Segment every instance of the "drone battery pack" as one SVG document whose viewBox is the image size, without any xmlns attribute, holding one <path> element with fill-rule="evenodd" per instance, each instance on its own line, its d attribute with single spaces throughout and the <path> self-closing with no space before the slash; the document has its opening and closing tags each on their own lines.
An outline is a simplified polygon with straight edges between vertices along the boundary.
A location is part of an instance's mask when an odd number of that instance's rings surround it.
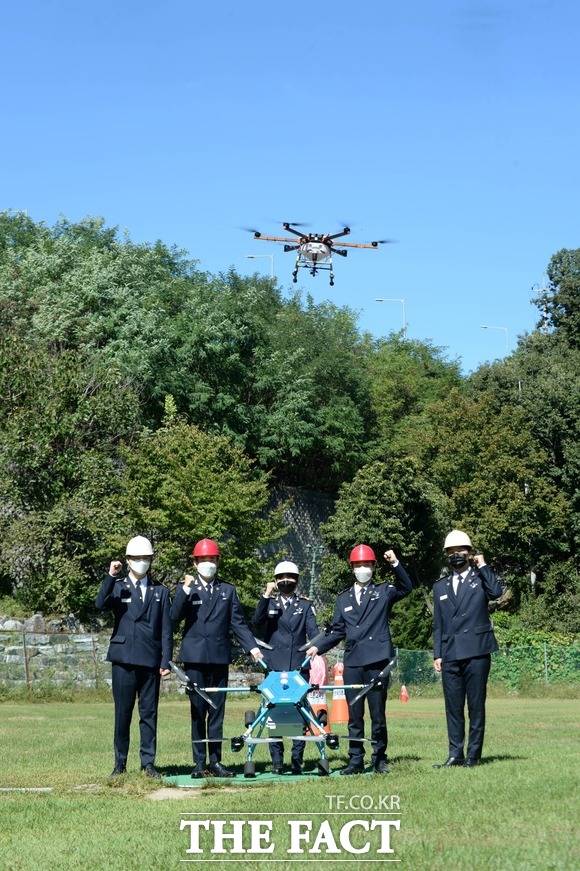
<svg viewBox="0 0 580 871">
<path fill-rule="evenodd" d="M 266 725 L 270 737 L 275 737 L 296 736 L 302 734 L 304 727 L 304 721 L 295 705 L 278 705 L 272 709 Z"/>
</svg>

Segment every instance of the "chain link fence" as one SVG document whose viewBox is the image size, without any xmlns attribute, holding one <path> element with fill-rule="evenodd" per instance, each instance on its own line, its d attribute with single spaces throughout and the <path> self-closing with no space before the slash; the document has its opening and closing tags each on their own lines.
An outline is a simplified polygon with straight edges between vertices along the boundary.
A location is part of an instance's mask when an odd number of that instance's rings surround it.
<svg viewBox="0 0 580 871">
<path fill-rule="evenodd" d="M 71 689 L 105 688 L 111 684 L 110 664 L 105 660 L 111 632 L 95 634 L 32 633 L 23 631 L 0 631 L 0 688 L 24 688 L 28 689 L 57 687 Z M 580 645 L 552 645 L 544 643 L 530 646 L 503 646 L 493 657 L 490 681 L 514 690 L 523 689 L 531 685 L 574 683 L 580 684 Z M 442 678 L 434 672 L 432 651 L 397 649 L 397 665 L 392 672 L 392 682 L 417 688 L 418 692 L 436 691 Z M 342 648 L 338 647 L 327 656 L 330 679 L 334 662 L 342 658 Z M 238 661 L 241 667 L 249 670 L 253 668 L 248 659 L 243 657 Z M 164 692 L 175 688 L 173 681 L 164 682 Z"/>
</svg>

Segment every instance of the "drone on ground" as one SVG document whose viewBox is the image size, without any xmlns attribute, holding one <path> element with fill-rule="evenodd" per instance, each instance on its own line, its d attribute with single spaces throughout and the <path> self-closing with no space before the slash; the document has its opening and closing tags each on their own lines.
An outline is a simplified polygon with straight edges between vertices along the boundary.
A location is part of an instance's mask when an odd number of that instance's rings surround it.
<svg viewBox="0 0 580 871">
<path fill-rule="evenodd" d="M 257 774 L 253 757 L 257 745 L 270 743 L 284 738 L 314 742 L 319 752 L 318 771 L 319 776 L 329 776 L 330 768 L 326 748 L 334 750 L 339 749 L 339 735 L 325 732 L 325 714 L 317 717 L 307 696 L 313 690 L 334 690 L 334 685 L 310 684 L 303 676 L 300 670 L 270 671 L 262 659 L 265 676 L 261 683 L 235 687 L 200 687 L 189 679 L 186 673 L 174 663 L 170 662 L 171 669 L 188 694 L 197 693 L 212 707 L 216 707 L 210 695 L 222 692 L 257 692 L 262 697 L 258 711 L 249 710 L 245 712 L 244 720 L 245 730 L 241 735 L 222 741 L 230 741 L 232 751 L 237 752 L 246 747 L 246 760 L 244 766 L 244 778 L 253 778 Z M 360 690 L 353 702 L 358 701 L 373 689 L 387 681 L 395 663 L 393 659 L 369 684 L 349 684 L 344 688 Z M 322 634 L 299 649 L 304 650 L 321 638 Z M 300 668 L 305 669 L 311 660 L 307 656 Z M 260 642 L 260 646 L 271 648 L 265 642 Z M 215 743 L 213 739 L 202 739 L 207 742 Z M 262 737 L 266 729 L 269 737 Z"/>
<path fill-rule="evenodd" d="M 347 248 L 370 249 L 377 249 L 380 245 L 392 243 L 396 240 L 386 239 L 378 240 L 367 243 L 357 243 L 341 242 L 336 246 L 335 241 L 349 235 L 351 231 L 350 227 L 345 225 L 340 232 L 329 234 L 322 234 L 306 232 L 297 228 L 305 228 L 307 224 L 296 222 L 282 222 L 282 228 L 294 237 L 286 237 L 266 235 L 257 230 L 250 228 L 243 228 L 253 233 L 255 239 L 279 243 L 284 243 L 284 252 L 298 251 L 294 269 L 292 273 L 293 283 L 297 282 L 298 270 L 305 267 L 313 277 L 321 270 L 329 272 L 330 286 L 334 286 L 333 253 L 345 257 L 349 254 Z"/>
</svg>

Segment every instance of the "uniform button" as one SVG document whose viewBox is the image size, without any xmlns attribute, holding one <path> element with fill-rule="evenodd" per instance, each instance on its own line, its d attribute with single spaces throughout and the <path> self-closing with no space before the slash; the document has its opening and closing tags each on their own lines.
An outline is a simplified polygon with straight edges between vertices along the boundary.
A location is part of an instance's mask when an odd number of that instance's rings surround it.
<svg viewBox="0 0 580 871">
<path fill-rule="evenodd" d="M 469 630 L 468 629 L 464 629 L 464 633 L 467 633 Z"/>
<path fill-rule="evenodd" d="M 372 640 L 372 636 L 369 636 L 369 640 Z"/>
</svg>

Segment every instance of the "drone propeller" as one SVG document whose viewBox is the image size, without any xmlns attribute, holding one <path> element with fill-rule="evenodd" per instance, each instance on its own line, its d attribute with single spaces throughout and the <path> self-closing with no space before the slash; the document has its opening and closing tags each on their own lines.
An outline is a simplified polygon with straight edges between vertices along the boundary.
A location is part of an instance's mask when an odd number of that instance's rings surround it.
<svg viewBox="0 0 580 871">
<path fill-rule="evenodd" d="M 251 233 L 257 236 L 261 235 L 260 231 L 254 228 L 245 226 L 241 226 L 237 229 L 239 229 L 243 231 Z"/>
<path fill-rule="evenodd" d="M 383 244 L 393 244 L 397 242 L 397 240 L 391 239 L 383 239 L 379 240 L 376 240 L 370 243 L 374 246 L 380 245 Z"/>
<path fill-rule="evenodd" d="M 274 648 L 269 644 L 258 638 L 254 636 L 254 639 L 258 646 L 268 650 L 273 650 Z"/>
<path fill-rule="evenodd" d="M 322 631 L 317 634 L 314 638 L 306 642 L 306 643 L 299 647 L 299 651 L 302 652 L 306 651 L 309 647 L 313 646 L 317 646 L 326 636 L 326 631 Z"/>
<path fill-rule="evenodd" d="M 290 221 L 281 221 L 280 223 L 284 226 L 302 227 L 306 227 L 311 226 L 310 224 L 306 222 Z"/>
<path fill-rule="evenodd" d="M 200 688 L 196 683 L 191 681 L 187 674 L 172 661 L 169 661 L 169 665 L 171 670 L 188 693 L 196 693 L 208 703 L 213 709 L 217 709 L 217 707 L 210 697 L 205 693 L 204 689 Z"/>
<path fill-rule="evenodd" d="M 358 693 L 356 697 L 352 700 L 351 705 L 356 703 L 362 699 L 376 686 L 384 683 L 390 674 L 396 663 L 396 657 L 394 657 L 389 664 Z"/>
</svg>

